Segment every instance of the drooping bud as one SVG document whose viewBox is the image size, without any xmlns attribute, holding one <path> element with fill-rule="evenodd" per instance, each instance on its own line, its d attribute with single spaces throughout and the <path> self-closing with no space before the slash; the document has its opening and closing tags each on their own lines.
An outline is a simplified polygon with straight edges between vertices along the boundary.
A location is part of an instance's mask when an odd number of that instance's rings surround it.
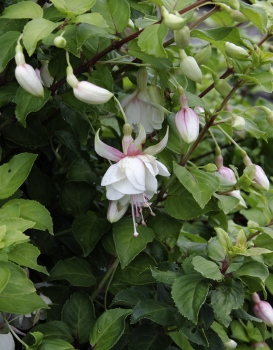
<svg viewBox="0 0 273 350">
<path fill-rule="evenodd" d="M 58 36 L 54 38 L 54 45 L 58 48 L 65 48 L 67 44 L 65 37 L 64 39 L 63 36 Z"/>
<path fill-rule="evenodd" d="M 270 126 L 273 127 L 273 111 L 268 108 L 264 106 L 260 106 L 260 108 L 264 111 L 266 115 L 266 119 Z"/>
<path fill-rule="evenodd" d="M 147 69 L 144 67 L 142 67 L 138 70 L 137 75 L 137 84 L 140 91 L 145 90 L 147 88 L 148 74 Z"/>
<path fill-rule="evenodd" d="M 184 49 L 189 45 L 190 35 L 190 30 L 188 26 L 184 26 L 184 27 L 178 30 L 174 30 L 173 32 L 174 36 L 174 40 L 176 44 L 180 49 Z"/>
<path fill-rule="evenodd" d="M 232 43 L 228 42 L 226 42 L 225 45 L 225 52 L 227 56 L 231 58 L 236 59 L 238 60 L 247 58 L 249 55 L 247 51 L 243 48 Z"/>
<path fill-rule="evenodd" d="M 174 14 L 170 14 L 164 6 L 161 6 L 161 13 L 165 23 L 167 27 L 171 30 L 178 30 L 182 28 L 186 23 L 187 22 L 185 18 L 183 18 L 178 14 L 179 15 Z"/>
<path fill-rule="evenodd" d="M 182 139 L 188 144 L 193 142 L 197 139 L 199 132 L 199 120 L 198 116 L 194 111 L 194 110 L 188 107 L 187 99 L 186 95 L 182 95 L 180 98 L 181 109 L 176 113 L 175 118 L 175 124 L 178 131 Z"/>
<path fill-rule="evenodd" d="M 252 298 L 255 303 L 254 310 L 253 308 L 255 316 L 257 317 L 264 321 L 266 325 L 272 327 L 273 325 L 273 311 L 272 307 L 269 303 L 265 301 L 261 301 L 259 295 L 256 293 L 255 292 L 252 296 Z"/>
<path fill-rule="evenodd" d="M 229 85 L 225 79 L 218 79 L 215 75 L 214 78 L 214 87 L 217 92 L 223 97 L 226 98 L 232 89 L 230 85 Z"/>
<path fill-rule="evenodd" d="M 73 73 L 73 70 L 71 66 L 67 66 L 67 83 L 73 88 L 73 92 L 76 98 L 83 102 L 87 103 L 88 104 L 102 104 L 108 102 L 113 95 L 114 94 L 105 89 L 86 81 L 82 81 L 80 82 Z"/>
<path fill-rule="evenodd" d="M 44 86 L 49 87 L 51 86 L 54 80 L 54 79 L 50 74 L 48 67 L 48 63 L 46 60 L 45 63 L 44 61 L 40 70 L 40 74 L 42 82 L 43 82 Z"/>
<path fill-rule="evenodd" d="M 234 173 L 230 168 L 223 166 L 219 169 L 218 170 L 218 174 L 222 176 L 222 177 L 228 181 L 233 185 L 236 184 L 237 181 Z"/>
<path fill-rule="evenodd" d="M 240 201 L 239 202 L 238 206 L 243 208 L 247 208 L 246 202 L 245 201 L 241 195 L 240 190 L 234 190 L 225 194 L 227 194 L 228 195 L 236 198 Z"/>
<path fill-rule="evenodd" d="M 216 165 L 212 163 L 209 163 L 204 166 L 204 170 L 208 172 L 213 172 L 217 171 L 217 167 Z"/>
<path fill-rule="evenodd" d="M 201 65 L 205 63 L 210 59 L 211 55 L 211 45 L 209 44 L 197 53 L 194 57 L 198 65 Z"/>
<path fill-rule="evenodd" d="M 231 19 L 234 21 L 242 23 L 248 21 L 248 19 L 243 13 L 238 10 L 232 10 L 229 14 Z"/>
<path fill-rule="evenodd" d="M 262 190 L 269 190 L 270 183 L 262 168 L 258 165 L 254 165 L 255 166 L 255 171 L 252 185 L 256 188 Z M 244 164 L 248 167 L 252 165 L 253 164 L 248 156 L 244 156 L 243 160 Z"/>
<path fill-rule="evenodd" d="M 108 221 L 112 223 L 119 221 L 121 218 L 126 212 L 128 208 L 129 204 L 129 203 L 123 206 L 117 201 L 109 201 L 107 216 Z"/>
<path fill-rule="evenodd" d="M 259 343 L 255 343 L 251 345 L 253 347 L 251 348 L 262 349 L 260 350 L 264 349 L 267 350 L 265 349 L 270 349 L 266 342 L 257 342 Z"/>
<path fill-rule="evenodd" d="M 180 50 L 180 64 L 181 72 L 188 78 L 196 82 L 201 83 L 202 79 L 202 73 L 195 59 L 191 56 L 187 56 L 187 55 L 184 50 Z"/>
<path fill-rule="evenodd" d="M 228 349 L 235 349 L 237 347 L 237 343 L 232 339 L 230 339 L 230 340 L 224 343 L 225 348 Z"/>
<path fill-rule="evenodd" d="M 15 52 L 16 52 L 15 56 L 15 60 L 17 65 L 15 71 L 15 76 L 17 80 L 17 81 L 22 88 L 31 94 L 35 96 L 42 97 L 44 97 L 44 92 L 42 84 L 40 80 L 35 72 L 34 68 L 30 65 L 25 63 L 25 58 L 23 52 L 22 46 L 18 43 L 16 46 Z"/>
<path fill-rule="evenodd" d="M 239 131 L 244 130 L 245 126 L 245 119 L 242 117 L 235 115 L 234 116 L 233 114 L 232 119 L 231 125 L 233 129 L 234 127 L 234 129 Z"/>
</svg>

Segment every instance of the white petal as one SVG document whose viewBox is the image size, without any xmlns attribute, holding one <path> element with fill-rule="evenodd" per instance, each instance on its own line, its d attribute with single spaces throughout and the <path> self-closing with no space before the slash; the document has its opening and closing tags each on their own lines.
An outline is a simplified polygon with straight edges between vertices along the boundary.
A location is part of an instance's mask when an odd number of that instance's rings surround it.
<svg viewBox="0 0 273 350">
<path fill-rule="evenodd" d="M 133 185 L 136 188 L 140 191 L 144 192 L 145 190 L 145 169 L 144 165 L 142 161 L 136 157 L 125 157 L 120 163 L 121 165 L 125 167 L 125 172 L 128 179 Z"/>
<path fill-rule="evenodd" d="M 10 332 L 6 334 L 0 334 L 0 350 L 15 350 L 15 343 L 12 335 Z"/>
<path fill-rule="evenodd" d="M 154 155 L 160 152 L 166 147 L 168 140 L 168 135 L 169 129 L 168 127 L 165 135 L 163 139 L 157 144 L 153 146 L 148 147 L 148 148 L 143 151 L 144 154 Z"/>
<path fill-rule="evenodd" d="M 126 176 L 125 172 L 123 172 L 120 170 L 119 163 L 117 163 L 110 166 L 103 177 L 101 183 L 102 186 L 106 186 L 118 181 L 119 181 L 125 178 Z"/>
<path fill-rule="evenodd" d="M 121 180 L 110 185 L 114 189 L 119 192 L 123 194 L 121 195 L 129 195 L 142 193 L 143 191 L 136 188 L 133 183 L 132 183 L 126 178 L 122 180 Z M 108 196 L 107 194 L 107 197 L 109 200 Z"/>
<path fill-rule="evenodd" d="M 146 179 L 145 185 L 147 192 L 149 191 L 155 193 L 157 190 L 158 185 L 157 180 L 149 171 L 146 172 L 145 181 Z M 146 195 L 146 190 L 145 193 Z"/>
<path fill-rule="evenodd" d="M 102 157 L 107 159 L 113 161 L 117 162 L 125 156 L 123 153 L 113 147 L 109 146 L 100 140 L 99 135 L 99 130 L 98 130 L 95 136 L 95 149 L 96 153 Z"/>
<path fill-rule="evenodd" d="M 124 194 L 120 192 L 115 189 L 114 189 L 112 185 L 110 185 L 106 187 L 106 195 L 107 199 L 112 200 L 120 200 L 124 195 Z"/>
<path fill-rule="evenodd" d="M 158 174 L 164 176 L 170 176 L 170 174 L 166 166 L 160 162 L 158 161 L 156 161 L 158 168 L 158 172 L 159 170 Z"/>
<path fill-rule="evenodd" d="M 121 101 L 121 106 L 124 108 L 133 100 L 138 93 L 138 89 L 136 89 L 133 93 L 124 97 Z"/>
</svg>

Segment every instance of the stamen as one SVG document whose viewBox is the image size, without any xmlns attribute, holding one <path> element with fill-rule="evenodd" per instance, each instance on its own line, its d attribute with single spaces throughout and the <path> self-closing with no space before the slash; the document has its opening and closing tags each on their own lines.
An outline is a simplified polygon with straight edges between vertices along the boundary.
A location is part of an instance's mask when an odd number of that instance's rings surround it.
<svg viewBox="0 0 273 350">
<path fill-rule="evenodd" d="M 138 237 L 139 234 L 138 233 L 136 230 L 136 223 L 135 214 L 133 200 L 132 198 L 131 200 L 132 216 L 133 220 L 134 232 L 134 236 L 137 237 Z"/>
</svg>

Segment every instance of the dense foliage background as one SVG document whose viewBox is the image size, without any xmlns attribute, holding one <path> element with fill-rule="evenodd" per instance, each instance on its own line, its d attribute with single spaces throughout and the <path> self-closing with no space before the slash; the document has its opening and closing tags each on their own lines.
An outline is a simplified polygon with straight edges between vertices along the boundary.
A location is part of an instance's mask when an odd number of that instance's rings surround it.
<svg viewBox="0 0 273 350">
<path fill-rule="evenodd" d="M 59 350 L 113 349 L 202 350 L 272 348 L 273 309 L 266 310 L 269 321 L 253 311 L 255 296 L 273 303 L 273 196 L 267 182 L 273 176 L 272 163 L 273 115 L 272 106 L 272 29 L 273 1 L 139 0 L 78 0 L 26 1 L 6 0 L 0 3 L 0 157 L 0 310 L 2 314 L 0 333 L 0 349 Z M 109 166 L 118 160 L 103 156 L 108 144 L 124 153 L 124 143 L 131 144 L 136 137 L 138 148 L 131 158 L 152 154 L 166 171 L 164 176 L 157 175 L 158 186 L 154 192 L 139 203 L 135 210 L 143 210 L 145 225 L 136 217 L 139 225 L 134 229 L 130 205 L 113 201 L 108 212 L 110 190 L 100 183 Z M 77 83 L 84 80 L 94 84 L 87 95 L 88 104 L 76 97 Z M 43 84 L 43 96 L 35 96 L 38 90 L 31 83 L 35 79 L 23 70 L 28 65 L 34 67 Z M 66 83 L 66 69 L 70 63 L 77 81 L 74 86 Z M 108 103 L 99 103 L 101 92 L 97 86 L 109 91 Z M 133 129 L 132 138 L 125 124 L 124 110 Z M 184 130 L 176 130 L 176 115 L 186 117 L 180 121 Z M 140 121 L 148 134 L 139 141 L 141 133 Z M 134 198 L 125 185 L 125 193 L 134 205 Z M 137 167 L 132 166 L 132 177 L 139 172 Z M 193 133 L 200 122 L 199 135 Z M 95 135 L 99 128 L 100 147 L 97 139 Z M 26 81 L 32 86 L 26 92 Z M 133 183 L 142 182 L 135 176 Z"/>
</svg>

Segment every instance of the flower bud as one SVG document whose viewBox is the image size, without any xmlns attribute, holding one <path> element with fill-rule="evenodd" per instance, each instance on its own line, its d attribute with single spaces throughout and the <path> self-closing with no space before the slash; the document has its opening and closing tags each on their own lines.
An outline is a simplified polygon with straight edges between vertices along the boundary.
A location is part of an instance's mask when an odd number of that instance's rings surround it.
<svg viewBox="0 0 273 350">
<path fill-rule="evenodd" d="M 251 345 L 252 348 L 261 349 L 270 349 L 266 342 L 257 342 L 259 343 L 255 343 Z"/>
<path fill-rule="evenodd" d="M 82 81 L 80 82 L 73 73 L 73 70 L 71 66 L 67 66 L 67 83 L 73 88 L 73 92 L 76 98 L 83 102 L 87 103 L 88 104 L 102 104 L 108 102 L 113 95 L 114 94 L 105 89 L 86 81 Z"/>
<path fill-rule="evenodd" d="M 264 111 L 266 115 L 266 119 L 270 126 L 273 127 L 273 112 L 268 108 L 264 106 L 259 107 Z"/>
<path fill-rule="evenodd" d="M 230 168 L 223 166 L 218 169 L 218 174 L 222 176 L 222 177 L 228 181 L 233 185 L 236 184 L 237 181 L 234 173 Z"/>
<path fill-rule="evenodd" d="M 123 133 L 124 135 L 122 139 L 122 143 L 123 153 L 127 155 L 128 147 L 132 144 L 133 140 L 132 135 L 131 137 L 132 131 L 131 127 L 129 123 L 125 123 L 123 127 Z"/>
<path fill-rule="evenodd" d="M 224 343 L 225 348 L 228 349 L 233 349 L 237 347 L 237 343 L 233 340 L 231 338 L 230 340 Z"/>
<path fill-rule="evenodd" d="M 228 42 L 226 42 L 225 45 L 225 52 L 227 56 L 231 58 L 236 59 L 238 60 L 247 58 L 249 55 L 247 51 L 243 48 L 232 43 Z"/>
<path fill-rule="evenodd" d="M 211 56 L 211 45 L 208 45 L 205 47 L 197 53 L 194 57 L 198 65 L 201 65 L 207 62 Z"/>
<path fill-rule="evenodd" d="M 202 73 L 195 59 L 191 56 L 187 56 L 184 50 L 181 50 L 180 53 L 180 59 L 181 57 L 180 64 L 181 72 L 188 78 L 196 82 L 201 83 L 202 79 Z"/>
<path fill-rule="evenodd" d="M 50 87 L 52 84 L 54 80 L 54 79 L 50 74 L 48 67 L 48 61 L 44 62 L 40 70 L 40 76 L 43 83 L 46 87 Z"/>
<path fill-rule="evenodd" d="M 213 172 L 217 171 L 217 167 L 216 165 L 212 163 L 209 163 L 204 166 L 205 171 L 209 172 Z"/>
<path fill-rule="evenodd" d="M 254 165 L 255 167 L 255 171 L 253 181 L 253 187 L 254 187 L 261 190 L 269 190 L 270 183 L 262 168 L 258 165 Z M 248 167 L 249 166 L 253 165 L 249 157 L 247 156 L 246 155 L 243 159 L 244 164 Z"/>
<path fill-rule="evenodd" d="M 182 109 L 176 113 L 175 118 L 175 124 L 178 131 L 182 139 L 188 144 L 193 142 L 197 139 L 199 132 L 199 120 L 198 116 L 194 111 L 194 110 L 188 107 L 187 103 L 187 99 L 185 95 L 181 95 L 180 100 Z"/>
<path fill-rule="evenodd" d="M 240 190 L 234 190 L 225 194 L 227 194 L 227 195 L 237 198 L 239 201 L 238 207 L 239 206 L 243 208 L 247 208 L 246 202 L 245 201 L 241 195 L 240 192 Z"/>
<path fill-rule="evenodd" d="M 231 124 L 232 128 L 234 128 L 234 129 L 239 131 L 244 130 L 245 126 L 245 120 L 244 118 L 239 116 L 233 115 L 232 119 L 232 123 Z"/>
<path fill-rule="evenodd" d="M 190 30 L 188 26 L 184 26 L 184 27 L 178 30 L 174 30 L 173 32 L 174 36 L 174 40 L 176 44 L 180 49 L 184 49 L 185 48 L 189 45 L 190 35 Z"/>
<path fill-rule="evenodd" d="M 238 10 L 231 10 L 229 14 L 231 19 L 234 21 L 242 23 L 248 21 L 248 19 L 243 13 Z"/>
<path fill-rule="evenodd" d="M 161 13 L 165 23 L 167 27 L 171 30 L 178 30 L 182 28 L 186 23 L 187 21 L 179 15 L 174 14 L 170 14 L 164 6 L 161 6 Z"/>
<path fill-rule="evenodd" d="M 144 67 L 142 67 L 138 70 L 137 75 L 137 85 L 139 89 L 140 90 L 145 90 L 147 88 L 148 74 L 147 69 Z"/>
<path fill-rule="evenodd" d="M 58 48 L 65 48 L 67 44 L 66 39 L 61 36 L 58 36 L 54 38 L 54 45 Z"/>
<path fill-rule="evenodd" d="M 273 325 L 273 310 L 271 306 L 268 302 L 264 301 L 261 301 L 259 295 L 256 293 L 255 292 L 252 296 L 252 298 L 255 303 L 254 309 L 254 313 L 256 316 L 257 317 L 264 321 L 266 325 L 272 327 Z"/>
<path fill-rule="evenodd" d="M 129 203 L 124 206 L 120 206 L 122 205 L 117 201 L 109 201 L 107 216 L 108 221 L 112 223 L 116 222 L 121 219 L 121 218 L 126 212 L 128 208 L 129 204 Z"/>
<path fill-rule="evenodd" d="M 230 85 L 225 81 L 227 80 L 215 78 L 214 81 L 214 87 L 217 92 L 223 97 L 226 98 L 232 89 Z"/>
</svg>

